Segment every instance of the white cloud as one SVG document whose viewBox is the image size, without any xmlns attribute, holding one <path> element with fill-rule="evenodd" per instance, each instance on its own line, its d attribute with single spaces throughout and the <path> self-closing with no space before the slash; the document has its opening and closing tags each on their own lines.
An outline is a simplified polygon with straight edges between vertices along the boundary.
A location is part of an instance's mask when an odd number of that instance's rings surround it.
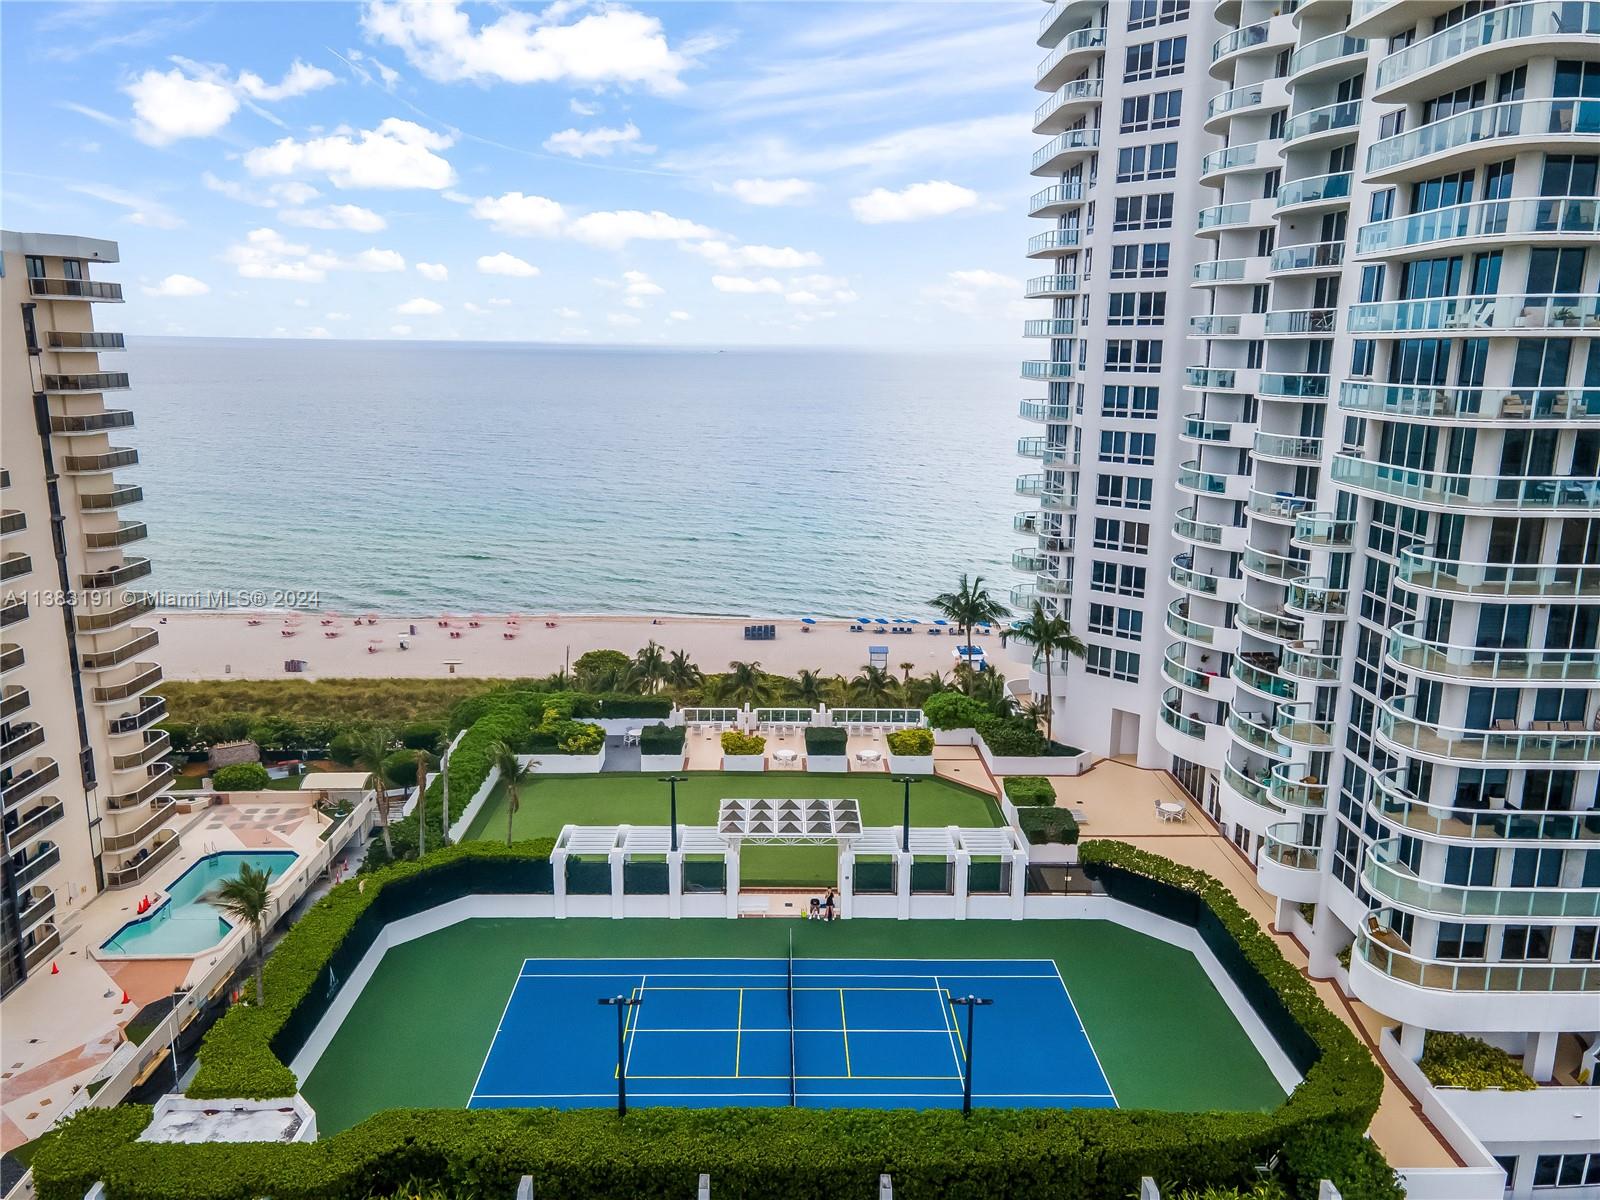
<svg viewBox="0 0 1600 1200">
<path fill-rule="evenodd" d="M 988 316 L 1003 315 L 1008 311 L 1001 306 L 1007 298 L 1020 292 L 1022 284 L 1018 279 L 991 270 L 978 268 L 950 271 L 940 283 L 924 287 L 921 292 L 922 299 L 964 316 Z"/>
<path fill-rule="evenodd" d="M 858 169 L 882 174 L 896 169 L 923 170 L 931 163 L 967 165 L 978 160 L 1013 159 L 1033 142 L 1027 117 L 1007 114 L 914 127 L 855 143 L 830 143 L 814 137 L 797 143 L 780 136 L 767 135 L 757 139 L 673 153 L 664 165 L 676 170 L 693 173 L 765 175 L 780 172 L 830 173 Z M 925 75 L 917 84 L 919 94 L 927 90 Z"/>
<path fill-rule="evenodd" d="M 468 313 L 475 315 L 490 315 L 490 310 L 470 301 L 466 301 L 463 306 Z"/>
<path fill-rule="evenodd" d="M 387 227 L 387 222 L 383 217 L 369 209 L 355 205 L 331 205 L 313 209 L 298 208 L 279 210 L 278 219 L 288 225 L 326 230 L 333 229 L 344 229 L 367 233 L 381 231 Z"/>
<path fill-rule="evenodd" d="M 452 189 L 447 189 L 440 193 L 442 199 L 455 203 L 466 205 L 471 205 L 473 202 L 473 198 L 465 193 Z"/>
<path fill-rule="evenodd" d="M 718 239 L 695 243 L 685 243 L 684 249 L 701 256 L 726 271 L 732 271 L 751 268 L 769 270 L 787 270 L 820 265 L 822 260 L 816 252 L 801 251 L 791 247 L 775 247 L 763 245 L 746 245 L 734 247 Z"/>
<path fill-rule="evenodd" d="M 239 107 L 240 101 L 229 86 L 210 80 L 189 78 L 181 69 L 175 68 L 166 72 L 147 70 L 122 90 L 133 100 L 133 131 L 138 139 L 154 146 L 164 146 L 180 139 L 213 135 L 226 126 Z"/>
<path fill-rule="evenodd" d="M 714 237 L 714 231 L 697 223 L 659 211 L 622 210 L 618 211 L 588 213 L 570 222 L 565 230 L 568 235 L 580 241 L 610 249 L 620 249 L 631 240 L 678 240 Z"/>
<path fill-rule="evenodd" d="M 619 5 L 589 12 L 570 24 L 559 23 L 578 6 L 560 1 L 537 13 L 515 10 L 503 11 L 493 23 L 476 27 L 455 0 L 373 0 L 363 13 L 362 26 L 370 37 L 400 48 L 412 65 L 437 82 L 503 82 L 523 84 L 563 81 L 575 84 L 638 84 L 657 94 L 679 92 L 684 86 L 678 75 L 692 65 L 694 48 L 674 50 L 669 45 L 659 20 Z"/>
<path fill-rule="evenodd" d="M 972 190 L 946 181 L 930 181 L 911 185 L 897 193 L 879 187 L 849 202 L 858 221 L 871 224 L 910 221 L 945 215 L 978 204 L 978 194 Z"/>
<path fill-rule="evenodd" d="M 170 274 L 155 286 L 147 286 L 142 289 L 145 295 L 155 297 L 181 298 L 201 296 L 210 293 L 210 286 L 195 277 L 182 274 Z"/>
<path fill-rule="evenodd" d="M 808 199 L 815 193 L 816 187 L 814 183 L 797 178 L 775 179 L 735 179 L 730 185 L 718 185 L 719 190 L 730 192 L 744 203 L 759 206 L 779 206 L 797 203 Z"/>
<path fill-rule="evenodd" d="M 648 274 L 635 270 L 628 270 L 623 273 L 623 289 L 625 296 L 624 304 L 635 309 L 644 307 L 648 298 L 664 294 L 666 289 L 652 280 Z"/>
<path fill-rule="evenodd" d="M 348 258 L 329 252 L 314 252 L 308 245 L 289 242 L 272 228 L 259 228 L 248 233 L 243 241 L 229 246 L 222 256 L 223 260 L 233 265 L 241 277 L 306 282 L 321 282 L 329 270 L 350 270 L 375 273 L 403 271 L 406 265 L 404 257 L 396 251 L 370 248 Z"/>
<path fill-rule="evenodd" d="M 949 272 L 948 278 L 956 283 L 977 288 L 999 288 L 1009 290 L 1020 290 L 1021 284 L 1018 279 L 987 269 L 969 269 Z"/>
<path fill-rule="evenodd" d="M 794 289 L 785 293 L 786 301 L 796 306 L 811 307 L 826 305 L 851 303 L 858 299 L 848 280 L 842 277 L 823 275 L 800 276 L 793 281 Z"/>
<path fill-rule="evenodd" d="M 419 262 L 415 264 L 417 271 L 430 281 L 441 282 L 448 280 L 448 267 L 442 264 Z"/>
<path fill-rule="evenodd" d="M 512 300 L 508 298 L 498 297 L 491 297 L 488 301 L 489 305 L 493 306 L 502 307 L 509 306 L 513 304 Z"/>
<path fill-rule="evenodd" d="M 476 264 L 478 271 L 484 274 L 526 278 L 540 275 L 540 268 L 522 259 L 507 252 L 500 252 L 491 256 L 482 256 L 477 259 Z"/>
<path fill-rule="evenodd" d="M 732 294 L 779 294 L 783 292 L 783 286 L 778 280 L 768 277 L 757 279 L 719 275 L 714 275 L 711 281 L 716 290 Z"/>
<path fill-rule="evenodd" d="M 641 323 L 640 318 L 626 313 L 612 313 L 607 315 L 607 323 L 617 327 L 636 326 Z"/>
<path fill-rule="evenodd" d="M 691 314 L 682 310 L 674 310 L 668 313 L 669 320 L 676 321 L 688 321 L 692 319 Z"/>
<path fill-rule="evenodd" d="M 206 188 L 239 202 L 260 207 L 275 207 L 281 205 L 297 207 L 304 206 L 321 194 L 315 187 L 300 181 L 287 181 L 271 184 L 257 190 L 236 181 L 221 179 L 208 170 L 202 173 L 202 182 Z"/>
<path fill-rule="evenodd" d="M 444 189 L 455 182 L 455 173 L 448 161 L 436 153 L 455 144 L 455 136 L 435 132 L 413 122 L 391 117 L 384 120 L 374 130 L 344 130 L 301 142 L 289 137 L 250 151 L 244 157 L 245 168 L 254 176 L 283 176 L 307 173 L 323 173 L 336 188 L 410 189 Z"/>
<path fill-rule="evenodd" d="M 347 260 L 334 258 L 330 260 L 328 256 L 314 256 L 314 260 L 319 257 L 330 266 L 376 273 L 393 272 L 405 270 L 406 264 L 405 258 L 396 251 L 370 248 Z"/>
<path fill-rule="evenodd" d="M 569 109 L 574 115 L 582 117 L 591 117 L 599 114 L 602 110 L 603 106 L 598 103 L 585 102 L 573 97 L 569 102 Z"/>
<path fill-rule="evenodd" d="M 243 71 L 238 76 L 238 87 L 251 98 L 262 101 L 276 101 L 299 96 L 334 84 L 338 81 L 331 72 L 319 67 L 312 66 L 297 59 L 291 64 L 280 83 L 268 86 L 261 77 L 251 72 Z"/>
<path fill-rule="evenodd" d="M 580 311 L 567 307 L 559 307 L 554 310 L 555 315 L 567 320 L 574 320 L 581 319 L 582 315 Z"/>
<path fill-rule="evenodd" d="M 492 228 L 500 232 L 520 236 L 558 236 L 565 221 L 565 213 L 560 203 L 541 196 L 529 196 L 519 191 L 506 193 L 498 197 L 484 197 L 473 204 L 472 212 L 475 217 L 490 222 Z"/>
<path fill-rule="evenodd" d="M 555 133 L 544 141 L 543 148 L 549 152 L 577 158 L 608 157 L 618 150 L 639 153 L 652 153 L 655 148 L 642 143 L 639 128 L 631 121 L 621 129 L 602 127 L 584 131 L 573 128 Z"/>
<path fill-rule="evenodd" d="M 415 316 L 424 315 L 434 315 L 443 311 L 443 306 L 437 302 L 427 298 L 418 297 L 395 306 L 395 312 L 401 315 Z"/>
<path fill-rule="evenodd" d="M 93 197 L 128 210 L 124 219 L 133 224 L 152 228 L 173 229 L 185 227 L 186 222 L 161 202 L 116 188 L 94 183 L 68 184 L 68 190 Z"/>
</svg>

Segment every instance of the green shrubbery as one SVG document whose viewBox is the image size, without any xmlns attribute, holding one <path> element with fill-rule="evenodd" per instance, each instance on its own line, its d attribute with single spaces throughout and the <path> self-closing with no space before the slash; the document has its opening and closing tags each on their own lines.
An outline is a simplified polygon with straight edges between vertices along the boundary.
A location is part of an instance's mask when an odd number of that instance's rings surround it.
<svg viewBox="0 0 1600 1200">
<path fill-rule="evenodd" d="M 808 726 L 804 732 L 805 745 L 807 754 L 811 756 L 828 756 L 841 757 L 847 755 L 848 733 L 844 728 L 821 726 L 814 727 Z"/>
<path fill-rule="evenodd" d="M 605 734 L 599 725 L 574 719 L 557 717 L 546 720 L 528 734 L 525 740 L 527 752 L 532 754 L 591 755 L 598 754 L 604 746 Z"/>
<path fill-rule="evenodd" d="M 764 754 L 766 742 L 764 737 L 730 730 L 721 734 L 721 747 L 723 754 L 736 756 Z"/>
<path fill-rule="evenodd" d="M 1018 825 L 1029 844 L 1076 844 L 1079 837 L 1079 827 L 1071 812 L 1065 809 L 1050 807 L 1023 807 L 1018 809 Z"/>
<path fill-rule="evenodd" d="M 267 769 L 259 763 L 246 762 L 233 764 L 219 768 L 212 776 L 212 787 L 219 792 L 248 791 L 267 790 L 271 780 Z"/>
<path fill-rule="evenodd" d="M 389 786 L 411 788 L 417 784 L 417 761 L 419 753 L 427 753 L 412 749 L 401 749 L 390 754 L 383 760 L 382 775 Z M 429 771 L 437 770 L 438 759 L 432 754 L 426 754 Z"/>
<path fill-rule="evenodd" d="M 1426 1078 L 1436 1086 L 1463 1088 L 1469 1090 L 1496 1088 L 1509 1091 L 1533 1090 L 1537 1085 L 1512 1056 L 1482 1040 L 1468 1035 L 1430 1030 L 1426 1035 L 1424 1050 L 1419 1066 Z"/>
<path fill-rule="evenodd" d="M 1048 740 L 1032 719 L 1022 716 L 996 716 L 990 715 L 979 721 L 976 726 L 978 733 L 993 755 L 1000 757 L 1075 757 L 1082 752 L 1078 749 Z"/>
<path fill-rule="evenodd" d="M 672 726 L 659 723 L 643 727 L 640 737 L 640 749 L 642 755 L 681 755 L 684 751 L 686 732 L 684 726 Z"/>
<path fill-rule="evenodd" d="M 886 738 L 888 749 L 892 755 L 907 757 L 926 757 L 933 754 L 934 741 L 932 731 L 923 727 L 891 731 Z"/>
<path fill-rule="evenodd" d="M 1019 775 L 1007 777 L 1004 781 L 1005 796 L 1016 806 L 1055 806 L 1057 795 L 1051 782 L 1047 777 Z"/>
<path fill-rule="evenodd" d="M 975 728 L 979 722 L 992 716 L 992 711 L 984 704 L 961 692 L 946 691 L 934 694 L 924 701 L 922 708 L 930 727 L 935 730 Z"/>
</svg>

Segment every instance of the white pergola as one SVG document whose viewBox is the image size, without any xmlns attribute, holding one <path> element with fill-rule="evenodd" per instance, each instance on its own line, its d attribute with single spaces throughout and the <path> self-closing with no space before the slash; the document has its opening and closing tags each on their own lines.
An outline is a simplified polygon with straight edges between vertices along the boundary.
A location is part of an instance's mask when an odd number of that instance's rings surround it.
<svg viewBox="0 0 1600 1200">
<path fill-rule="evenodd" d="M 859 837 L 863 831 L 858 801 L 852 798 L 803 799 L 731 798 L 721 801 L 716 830 L 731 843 L 747 841 L 753 844 L 824 844 Z"/>
</svg>

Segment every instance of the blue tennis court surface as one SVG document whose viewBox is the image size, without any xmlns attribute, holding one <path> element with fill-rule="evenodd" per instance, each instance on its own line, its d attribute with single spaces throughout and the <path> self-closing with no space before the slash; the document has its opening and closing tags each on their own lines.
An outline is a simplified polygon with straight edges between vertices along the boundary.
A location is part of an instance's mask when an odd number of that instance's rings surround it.
<svg viewBox="0 0 1600 1200">
<path fill-rule="evenodd" d="M 626 995 L 642 1002 L 629 1010 L 625 1046 L 629 1104 L 708 1107 L 789 1105 L 792 1063 L 795 1103 L 811 1107 L 959 1107 L 966 1059 L 965 1010 L 951 1005 L 947 996 L 978 995 L 995 1001 L 975 1014 L 974 1104 L 986 1106 L 1116 1107 L 1115 1099 L 1057 968 L 1050 960 L 795 959 L 791 1020 L 788 959 L 529 959 L 524 963 L 470 1098 L 469 1107 L 578 1107 L 611 1105 L 616 1099 L 616 1009 L 599 1005 L 600 997 Z"/>
</svg>

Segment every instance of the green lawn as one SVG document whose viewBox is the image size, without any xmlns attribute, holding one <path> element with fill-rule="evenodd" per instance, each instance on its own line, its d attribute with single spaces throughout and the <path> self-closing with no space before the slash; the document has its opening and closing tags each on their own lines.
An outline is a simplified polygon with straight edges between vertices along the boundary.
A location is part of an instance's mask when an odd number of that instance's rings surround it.
<svg viewBox="0 0 1600 1200">
<path fill-rule="evenodd" d="M 1121 1107 L 1177 1111 L 1212 1109 L 1264 1111 L 1283 1101 L 1283 1093 L 1246 1035 L 1191 953 L 1110 922 L 1089 920 L 930 922 L 855 920 L 824 925 L 792 920 L 598 920 L 479 919 L 464 922 L 389 950 L 301 1090 L 317 1111 L 319 1132 L 332 1134 L 384 1109 L 405 1106 L 460 1108 L 466 1104 L 525 957 L 786 956 L 791 931 L 800 957 L 1050 958 L 1056 963 Z M 1037 1029 L 1038 1051 L 1049 1054 L 1052 1030 Z M 1029 1023 L 1028 1013 L 1003 1018 Z"/>
<path fill-rule="evenodd" d="M 537 777 L 522 788 L 512 830 L 515 839 L 555 836 L 565 824 L 667 824 L 669 820 L 668 787 L 652 775 L 618 774 Z M 885 774 L 819 774 L 792 772 L 737 774 L 708 772 L 691 774 L 677 787 L 680 823 L 712 826 L 723 798 L 857 798 L 860 802 L 863 820 L 868 825 L 900 825 L 903 811 L 903 787 Z M 817 886 L 835 881 L 837 853 L 833 846 L 749 846 L 740 854 L 742 884 Z M 912 787 L 912 821 L 919 826 L 996 826 L 1003 820 L 994 799 L 983 793 L 930 776 Z M 469 840 L 505 840 L 506 824 L 504 788 L 496 788 L 466 834 Z"/>
</svg>

